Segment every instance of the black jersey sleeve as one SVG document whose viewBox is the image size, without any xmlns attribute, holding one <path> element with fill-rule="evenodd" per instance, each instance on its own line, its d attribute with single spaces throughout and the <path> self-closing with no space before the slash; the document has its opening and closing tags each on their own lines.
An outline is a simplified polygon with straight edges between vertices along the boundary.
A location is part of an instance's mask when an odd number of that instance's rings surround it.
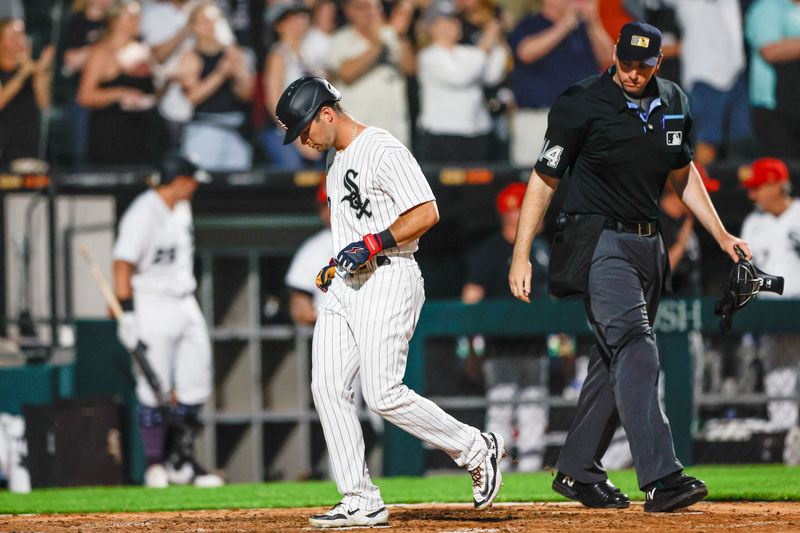
<svg viewBox="0 0 800 533">
<path fill-rule="evenodd" d="M 582 146 L 588 121 L 588 107 L 585 102 L 586 98 L 586 88 L 576 85 L 566 90 L 556 101 L 548 113 L 548 126 L 543 145 L 535 166 L 537 172 L 551 177 L 560 178 L 564 175 L 567 169 L 573 165 Z"/>
</svg>

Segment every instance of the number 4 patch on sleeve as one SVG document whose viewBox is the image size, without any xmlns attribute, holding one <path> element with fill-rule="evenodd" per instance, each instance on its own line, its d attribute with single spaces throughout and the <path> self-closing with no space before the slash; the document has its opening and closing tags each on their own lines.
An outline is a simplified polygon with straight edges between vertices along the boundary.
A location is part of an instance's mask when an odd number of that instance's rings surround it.
<svg viewBox="0 0 800 533">
<path fill-rule="evenodd" d="M 550 141 L 546 138 L 538 159 L 540 161 L 544 158 L 547 162 L 547 166 L 553 168 L 557 168 L 564 148 L 559 145 L 550 146 Z"/>
</svg>

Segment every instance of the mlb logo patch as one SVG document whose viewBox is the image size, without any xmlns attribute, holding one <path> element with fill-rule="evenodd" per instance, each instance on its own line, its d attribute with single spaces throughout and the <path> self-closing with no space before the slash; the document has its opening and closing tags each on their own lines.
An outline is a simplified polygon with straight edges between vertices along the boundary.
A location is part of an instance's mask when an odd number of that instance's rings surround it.
<svg viewBox="0 0 800 533">
<path fill-rule="evenodd" d="M 669 146 L 678 146 L 682 144 L 682 131 L 666 131 L 666 144 Z"/>
</svg>

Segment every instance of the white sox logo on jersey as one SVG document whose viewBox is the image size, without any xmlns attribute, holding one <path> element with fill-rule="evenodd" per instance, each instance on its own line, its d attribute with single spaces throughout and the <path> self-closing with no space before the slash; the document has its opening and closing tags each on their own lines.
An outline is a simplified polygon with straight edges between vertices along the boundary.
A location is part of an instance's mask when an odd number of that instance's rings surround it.
<svg viewBox="0 0 800 533">
<path fill-rule="evenodd" d="M 348 201 L 350 206 L 356 213 L 356 218 L 361 219 L 364 214 L 371 218 L 373 213 L 368 208 L 370 202 L 368 198 L 362 202 L 360 194 L 360 189 L 354 179 L 359 175 L 355 170 L 348 169 L 344 177 L 344 184 L 350 195 L 343 197 L 341 201 Z"/>
</svg>

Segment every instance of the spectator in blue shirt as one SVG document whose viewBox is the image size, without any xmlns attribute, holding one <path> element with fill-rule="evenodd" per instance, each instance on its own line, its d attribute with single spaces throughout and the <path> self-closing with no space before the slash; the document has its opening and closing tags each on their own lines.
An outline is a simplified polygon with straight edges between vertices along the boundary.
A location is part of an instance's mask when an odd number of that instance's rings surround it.
<svg viewBox="0 0 800 533">
<path fill-rule="evenodd" d="M 558 95 L 571 85 L 585 78 L 599 73 L 612 59 L 613 42 L 603 27 L 598 12 L 598 0 L 543 0 L 541 11 L 523 18 L 509 36 L 508 40 L 514 56 L 514 68 L 512 72 L 512 87 L 518 108 L 513 118 L 512 132 L 511 160 L 514 165 L 529 167 L 535 162 L 547 125 L 547 112 Z"/>
<path fill-rule="evenodd" d="M 800 2 L 789 0 L 756 0 L 748 10 L 745 22 L 745 35 L 751 50 L 750 77 L 750 102 L 753 108 L 753 128 L 765 154 L 775 157 L 789 156 L 795 157 L 800 149 L 800 94 L 800 83 Z"/>
</svg>

